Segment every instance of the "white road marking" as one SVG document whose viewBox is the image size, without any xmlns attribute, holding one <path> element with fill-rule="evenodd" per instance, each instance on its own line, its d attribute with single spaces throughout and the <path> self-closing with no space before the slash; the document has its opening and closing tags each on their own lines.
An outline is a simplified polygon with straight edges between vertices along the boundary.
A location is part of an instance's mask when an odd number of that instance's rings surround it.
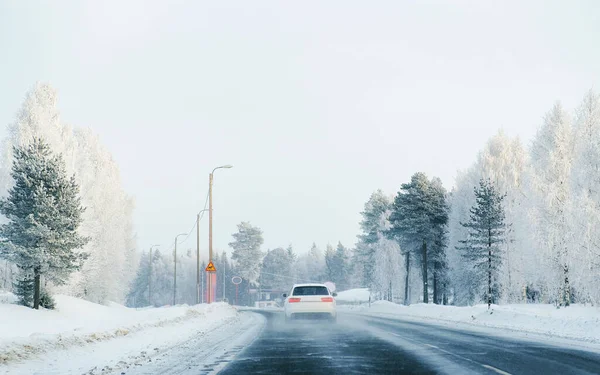
<svg viewBox="0 0 600 375">
<path fill-rule="evenodd" d="M 511 375 L 510 373 L 503 371 L 494 367 L 488 365 L 482 364 L 482 367 L 486 368 L 495 372 L 499 374 L 506 375 Z"/>
<path fill-rule="evenodd" d="M 433 345 L 427 344 L 422 344 L 425 346 L 436 349 L 442 352 L 462 359 L 473 363 L 478 364 L 487 369 L 495 372 L 502 375 L 512 375 L 512 374 L 499 369 L 492 366 L 480 363 L 471 359 L 465 357 L 445 350 Z"/>
<path fill-rule="evenodd" d="M 484 364 L 458 354 L 453 353 L 449 351 L 443 349 L 437 346 L 421 342 L 418 340 L 410 339 L 404 335 L 398 334 L 394 332 L 387 332 L 387 333 L 397 337 L 399 337 L 407 341 L 422 345 L 426 347 L 432 348 L 449 355 L 455 357 L 462 359 L 462 360 L 470 362 L 476 365 L 482 366 L 482 367 L 495 372 L 502 375 L 512 375 L 511 373 L 504 371 L 489 365 Z M 478 354 L 477 352 L 472 354 Z"/>
</svg>

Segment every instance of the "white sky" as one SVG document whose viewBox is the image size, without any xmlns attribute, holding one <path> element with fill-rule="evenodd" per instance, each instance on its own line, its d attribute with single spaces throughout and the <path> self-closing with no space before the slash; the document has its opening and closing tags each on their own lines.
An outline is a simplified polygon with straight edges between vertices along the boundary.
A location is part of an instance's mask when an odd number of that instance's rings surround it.
<svg viewBox="0 0 600 375">
<path fill-rule="evenodd" d="M 218 171 L 215 177 L 214 247 L 225 250 L 237 223 L 247 219 L 264 230 L 265 249 L 292 244 L 298 252 L 305 252 L 314 240 L 323 249 L 327 243 L 353 245 L 358 231 L 359 213 L 371 192 L 379 187 L 392 194 L 418 170 L 440 177 L 450 189 L 457 170 L 469 167 L 487 139 L 502 127 L 509 135 L 518 135 L 528 144 L 545 112 L 559 99 L 569 108 L 575 107 L 588 89 L 600 86 L 600 2 L 594 1 L 331 1 L 327 2 L 249 1 L 0 1 L 0 126 L 12 122 L 26 92 L 37 81 L 50 82 L 58 91 L 63 121 L 78 126 L 88 126 L 98 133 L 120 166 L 124 187 L 136 200 L 135 222 L 140 248 L 157 243 L 170 246 L 176 234 L 189 231 L 207 193 L 208 174 L 215 166 L 232 163 L 235 169 Z M 208 246 L 206 219 L 202 226 L 202 250 Z M 182 247 L 195 247 L 194 235 Z"/>
</svg>

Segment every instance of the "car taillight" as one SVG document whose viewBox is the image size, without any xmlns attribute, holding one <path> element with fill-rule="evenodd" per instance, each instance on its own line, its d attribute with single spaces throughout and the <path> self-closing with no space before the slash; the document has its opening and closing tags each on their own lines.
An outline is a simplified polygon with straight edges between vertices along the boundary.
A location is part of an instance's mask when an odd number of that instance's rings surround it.
<svg viewBox="0 0 600 375">
<path fill-rule="evenodd" d="M 288 301 L 290 303 L 294 303 L 301 302 L 301 298 L 289 298 Z"/>
<path fill-rule="evenodd" d="M 333 297 L 322 297 L 321 300 L 323 302 L 332 302 L 334 301 Z"/>
</svg>

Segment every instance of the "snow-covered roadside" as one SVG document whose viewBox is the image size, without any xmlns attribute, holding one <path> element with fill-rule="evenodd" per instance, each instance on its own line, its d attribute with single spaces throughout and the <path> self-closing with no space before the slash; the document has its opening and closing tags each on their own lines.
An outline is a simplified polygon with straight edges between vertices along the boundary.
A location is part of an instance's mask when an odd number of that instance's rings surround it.
<svg viewBox="0 0 600 375">
<path fill-rule="evenodd" d="M 51 311 L 42 310 L 36 311 L 16 305 L 0 304 L 0 373 L 35 373 L 36 368 L 42 373 L 83 373 L 96 366 L 96 371 L 100 372 L 107 362 L 127 362 L 128 356 L 143 357 L 151 352 L 158 353 L 178 344 L 193 336 L 203 335 L 222 326 L 234 326 L 240 322 L 240 315 L 236 309 L 226 304 L 187 306 L 141 309 L 130 309 L 119 305 L 103 306 L 65 296 L 57 296 L 57 310 Z"/>
<path fill-rule="evenodd" d="M 580 305 L 573 305 L 567 308 L 557 309 L 554 305 L 534 304 L 510 305 L 493 305 L 491 313 L 487 310 L 487 305 L 479 305 L 468 307 L 444 306 L 429 304 L 416 304 L 408 306 L 399 305 L 385 301 L 376 301 L 369 306 L 365 303 L 354 306 L 339 306 L 339 310 L 384 317 L 408 318 L 430 322 L 462 324 L 537 334 L 554 337 L 600 344 L 600 308 Z"/>
<path fill-rule="evenodd" d="M 0 291 L 0 304 L 7 304 L 16 303 L 17 301 L 17 299 L 15 295 L 9 292 L 8 292 L 1 290 Z"/>
<path fill-rule="evenodd" d="M 214 373 L 223 367 L 240 351 L 258 336 L 264 325 L 264 318 L 257 314 L 247 313 L 238 313 L 222 319 L 210 314 L 205 317 L 184 322 L 148 329 L 114 340 L 97 342 L 86 346 L 53 351 L 26 361 L 12 364 L 5 367 L 6 374 L 57 375 L 152 374 L 161 374 L 180 373 L 191 370 L 197 373 Z M 0 365 L 0 375 L 4 370 Z"/>
</svg>

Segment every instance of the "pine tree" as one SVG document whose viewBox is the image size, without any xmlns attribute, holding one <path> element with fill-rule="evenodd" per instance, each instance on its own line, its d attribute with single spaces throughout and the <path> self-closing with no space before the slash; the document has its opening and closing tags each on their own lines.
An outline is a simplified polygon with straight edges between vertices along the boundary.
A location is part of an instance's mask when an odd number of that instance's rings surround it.
<svg viewBox="0 0 600 375">
<path fill-rule="evenodd" d="M 13 285 L 13 289 L 14 293 L 18 298 L 19 304 L 28 307 L 33 307 L 34 283 L 34 279 L 32 273 L 27 270 L 22 270 L 18 275 Z"/>
<path fill-rule="evenodd" d="M 78 231 L 83 211 L 78 194 L 78 187 L 74 177 L 67 178 L 64 163 L 61 157 L 52 155 L 48 145 L 39 138 L 28 145 L 14 148 L 14 161 L 12 169 L 12 175 L 15 184 L 9 191 L 9 196 L 0 200 L 0 212 L 7 217 L 8 222 L 0 227 L 0 235 L 6 239 L 6 248 L 3 254 L 21 269 L 33 273 L 34 287 L 33 308 L 39 308 L 42 275 L 57 284 L 65 283 L 70 273 L 78 269 L 85 258 L 85 254 L 74 252 L 86 244 L 87 239 L 79 235 Z"/>
<path fill-rule="evenodd" d="M 433 178 L 430 185 L 430 220 L 432 228 L 431 254 L 429 267 L 433 269 L 433 302 L 436 304 L 447 304 L 447 287 L 448 283 L 446 251 L 447 245 L 447 226 L 449 218 L 449 207 L 447 201 L 447 193 L 439 178 Z"/>
<path fill-rule="evenodd" d="M 358 236 L 359 240 L 357 247 L 357 259 L 362 266 L 363 284 L 371 289 L 374 283 L 374 269 L 376 254 L 376 245 L 379 240 L 382 229 L 381 224 L 382 218 L 390 208 L 391 200 L 380 190 L 376 190 L 371 196 L 365 205 L 362 213 L 361 211 L 362 220 L 360 224 L 362 234 Z"/>
<path fill-rule="evenodd" d="M 342 244 L 343 243 L 339 242 L 338 243 L 335 254 L 336 276 L 334 281 L 336 284 L 336 289 L 339 291 L 346 290 L 348 287 L 348 279 L 350 272 L 350 267 L 348 251 Z"/>
<path fill-rule="evenodd" d="M 325 270 L 325 261 L 321 251 L 314 242 L 311 248 L 307 253 L 300 256 L 295 263 L 295 269 L 296 271 L 294 279 L 295 282 L 324 282 L 327 277 Z"/>
<path fill-rule="evenodd" d="M 233 249 L 232 258 L 236 263 L 236 267 L 239 271 L 240 277 L 252 283 L 257 282 L 260 274 L 260 266 L 262 258 L 262 254 L 260 248 L 263 243 L 262 232 L 258 227 L 254 227 L 248 222 L 243 222 L 238 225 L 238 232 L 233 234 L 234 241 L 228 244 Z"/>
<path fill-rule="evenodd" d="M 347 288 L 349 269 L 349 255 L 347 249 L 339 242 L 335 250 L 331 245 L 327 245 L 327 250 L 325 256 L 326 269 L 328 281 L 330 281 L 336 284 L 336 290 L 343 290 Z"/>
<path fill-rule="evenodd" d="M 292 267 L 293 263 L 293 254 L 290 254 L 289 250 L 285 250 L 282 248 L 277 248 L 267 252 L 262 262 L 260 282 L 261 287 L 268 289 L 288 290 L 293 283 Z"/>
<path fill-rule="evenodd" d="M 102 144 L 98 136 L 89 128 L 74 128 L 61 122 L 57 92 L 48 84 L 38 83 L 27 93 L 14 121 L 7 128 L 6 136 L 0 143 L 0 196 L 5 196 L 12 185 L 11 170 L 13 162 L 13 146 L 20 146 L 31 143 L 36 138 L 43 138 L 54 153 L 63 155 L 68 175 L 75 174 L 82 193 L 82 205 L 86 207 L 79 233 L 91 239 L 81 251 L 90 255 L 80 270 L 72 274 L 65 285 L 53 285 L 53 290 L 87 299 L 99 303 L 110 301 L 122 302 L 135 275 L 138 263 L 133 227 L 133 199 L 124 192 L 118 166 L 108 150 Z M 9 272 L 9 286 L 15 272 Z M 114 276 L 106 277 L 107 273 Z"/>
<path fill-rule="evenodd" d="M 325 265 L 326 267 L 325 272 L 325 276 L 327 279 L 327 281 L 333 282 L 336 277 L 335 251 L 329 243 L 326 248 L 325 257 Z"/>
<path fill-rule="evenodd" d="M 460 305 L 469 305 L 474 303 L 479 296 L 477 290 L 480 286 L 473 282 L 474 278 L 469 264 L 465 262 L 461 251 L 456 250 L 467 235 L 466 229 L 460 224 L 469 220 L 470 208 L 476 203 L 472 188 L 478 185 L 480 178 L 490 179 L 498 190 L 507 193 L 503 203 L 507 222 L 512 224 L 507 230 L 505 243 L 503 244 L 504 260 L 500 274 L 502 289 L 502 301 L 515 302 L 523 301 L 523 288 L 528 282 L 534 282 L 537 274 L 543 274 L 539 267 L 540 263 L 537 252 L 531 250 L 535 247 L 530 207 L 533 200 L 529 190 L 531 185 L 526 151 L 518 138 L 510 138 L 500 131 L 489 139 L 484 148 L 478 153 L 476 161 L 468 170 L 459 172 L 455 180 L 455 185 L 449 197 L 450 205 L 448 241 L 448 280 L 452 285 L 453 303 Z"/>
<path fill-rule="evenodd" d="M 471 208 L 470 221 L 461 225 L 468 229 L 468 238 L 460 242 L 464 245 L 459 249 L 463 251 L 465 259 L 471 263 L 478 277 L 482 277 L 487 274 L 487 301 L 489 310 L 492 303 L 497 303 L 500 291 L 497 273 L 500 267 L 502 260 L 500 245 L 505 241 L 506 226 L 504 210 L 502 204 L 504 197 L 497 192 L 491 181 L 481 179 L 479 185 L 474 190 L 477 204 Z"/>
<path fill-rule="evenodd" d="M 136 276 L 133 281 L 129 292 L 126 299 L 126 305 L 130 307 L 141 307 L 150 305 L 150 278 L 150 274 L 151 270 L 150 265 L 150 253 L 142 252 L 139 265 L 137 271 Z"/>
<path fill-rule="evenodd" d="M 389 219 L 391 227 L 388 233 L 388 237 L 398 240 L 404 252 L 406 269 L 405 298 L 405 303 L 409 303 L 408 289 L 410 277 L 411 251 L 419 255 L 416 259 L 420 262 L 423 287 L 423 303 L 429 303 L 429 269 L 433 263 L 439 267 L 444 266 L 441 260 L 445 258 L 441 254 L 445 249 L 445 242 L 444 238 L 448 219 L 448 208 L 446 202 L 446 193 L 438 178 L 430 181 L 424 173 L 416 173 L 411 178 L 411 183 L 403 184 L 400 191 L 395 198 L 392 207 L 392 211 Z M 434 275 L 435 284 L 440 274 L 440 269 Z M 432 263 L 430 258 L 435 259 Z M 430 256 L 432 252 L 434 256 Z"/>
</svg>

